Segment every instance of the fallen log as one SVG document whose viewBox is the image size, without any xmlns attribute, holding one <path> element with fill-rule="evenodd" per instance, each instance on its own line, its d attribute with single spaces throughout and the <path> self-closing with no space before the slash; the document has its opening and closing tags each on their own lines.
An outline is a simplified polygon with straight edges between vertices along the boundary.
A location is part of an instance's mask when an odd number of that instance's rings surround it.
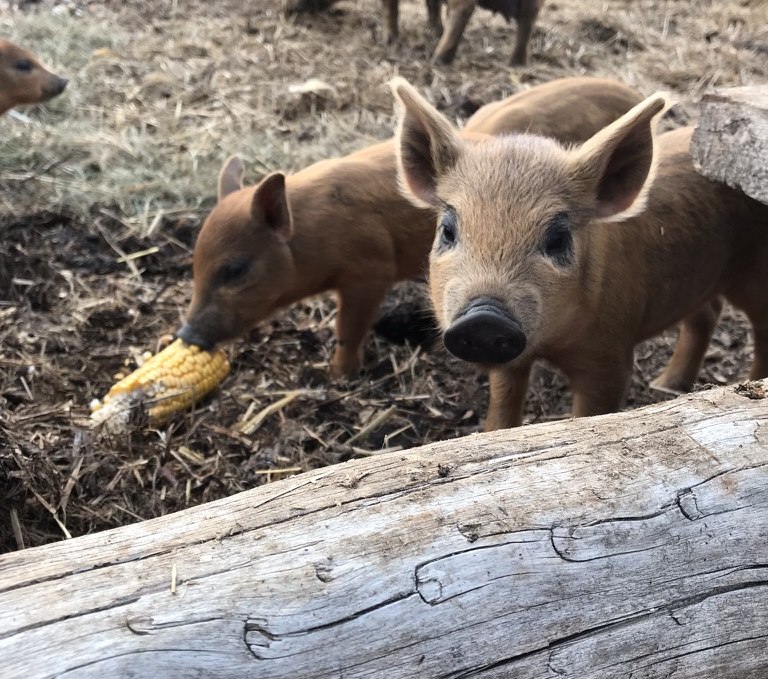
<svg viewBox="0 0 768 679">
<path fill-rule="evenodd" d="M 691 151 L 696 169 L 709 178 L 723 182 L 732 187 L 739 188 L 751 197 L 768 204 L 768 109 L 768 85 L 756 85 L 718 90 L 703 96 L 700 117 L 692 138 Z"/>
<path fill-rule="evenodd" d="M 768 406 L 765 381 L 740 389 L 722 388 L 615 415 L 530 426 L 437 443 L 403 453 L 386 454 L 310 472 L 162 518 L 0 557 L 0 673 L 4 678 L 201 677 L 330 677 L 639 678 L 671 677 L 765 678 L 768 674 Z"/>
</svg>

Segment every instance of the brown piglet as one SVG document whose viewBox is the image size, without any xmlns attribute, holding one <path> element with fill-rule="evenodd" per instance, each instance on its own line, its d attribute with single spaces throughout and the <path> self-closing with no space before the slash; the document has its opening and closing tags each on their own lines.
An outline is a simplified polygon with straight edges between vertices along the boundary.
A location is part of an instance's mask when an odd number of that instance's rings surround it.
<svg viewBox="0 0 768 679">
<path fill-rule="evenodd" d="M 677 392 L 692 389 L 725 298 L 746 313 L 754 330 L 755 352 L 750 377 L 768 377 L 768 208 L 740 192 L 704 178 L 694 170 L 689 152 L 691 127 L 655 136 L 655 120 L 666 104 L 663 96 L 652 96 L 578 146 L 567 149 L 553 140 L 527 134 L 468 142 L 403 79 L 392 81 L 400 118 L 397 136 L 399 174 L 404 192 L 418 207 L 433 208 L 438 226 L 430 258 L 429 291 L 447 350 L 459 358 L 490 369 L 491 394 L 486 430 L 521 425 L 531 365 L 541 358 L 560 368 L 571 382 L 574 416 L 596 415 L 620 409 L 632 374 L 634 345 L 680 322 L 680 336 L 670 362 L 655 384 Z"/>
<path fill-rule="evenodd" d="M 32 53 L 4 39 L 0 39 L 0 116 L 16 105 L 41 103 L 59 95 L 64 91 L 68 81 L 46 69 Z"/>
<path fill-rule="evenodd" d="M 276 311 L 302 299 L 329 290 L 337 291 L 339 306 L 336 321 L 337 344 L 331 367 L 335 376 L 353 376 L 361 366 L 363 343 L 385 294 L 395 282 L 424 275 L 435 228 L 432 210 L 414 207 L 398 190 L 394 140 L 388 140 L 342 158 L 321 161 L 295 174 L 272 173 L 255 186 L 242 188 L 243 165 L 235 156 L 226 162 L 219 176 L 218 201 L 198 235 L 193 258 L 194 292 L 186 322 L 177 335 L 186 341 L 206 347 L 241 336 Z M 462 134 L 466 137 L 505 133 L 535 128 L 538 133 L 558 136 L 566 142 L 583 141 L 641 100 L 633 90 L 613 80 L 581 77 L 564 79 L 525 91 L 475 113 Z"/>
</svg>

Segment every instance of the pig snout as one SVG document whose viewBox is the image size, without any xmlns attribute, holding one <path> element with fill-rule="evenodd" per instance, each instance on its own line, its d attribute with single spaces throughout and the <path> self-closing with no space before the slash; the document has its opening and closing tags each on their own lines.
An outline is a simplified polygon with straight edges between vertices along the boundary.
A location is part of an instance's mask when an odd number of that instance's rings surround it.
<svg viewBox="0 0 768 679">
<path fill-rule="evenodd" d="M 526 345 L 526 337 L 519 323 L 499 301 L 488 298 L 479 298 L 474 300 L 460 312 L 443 334 L 443 342 L 450 353 L 467 362 L 491 364 L 501 364 L 512 360 L 522 353 Z"/>
<path fill-rule="evenodd" d="M 176 336 L 188 344 L 195 345 L 206 351 L 210 351 L 215 346 L 215 342 L 212 341 L 207 337 L 197 328 L 193 325 L 187 322 L 177 331 Z"/>
<path fill-rule="evenodd" d="M 68 83 L 67 79 L 57 76 L 53 76 L 46 84 L 43 89 L 44 95 L 49 98 L 52 98 L 61 94 L 65 89 Z"/>
<path fill-rule="evenodd" d="M 69 81 L 65 78 L 57 77 L 55 83 L 52 88 L 52 91 L 57 95 L 62 93 L 65 89 Z"/>
</svg>

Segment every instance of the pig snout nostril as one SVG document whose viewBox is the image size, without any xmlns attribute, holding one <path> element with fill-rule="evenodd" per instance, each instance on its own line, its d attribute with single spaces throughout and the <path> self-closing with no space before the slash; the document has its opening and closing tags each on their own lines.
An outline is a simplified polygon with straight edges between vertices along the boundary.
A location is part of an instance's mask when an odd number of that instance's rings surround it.
<svg viewBox="0 0 768 679">
<path fill-rule="evenodd" d="M 50 79 L 43 87 L 43 93 L 49 97 L 54 97 L 60 95 L 65 89 L 69 81 L 66 79 L 57 76 Z"/>
<path fill-rule="evenodd" d="M 495 300 L 479 299 L 468 305 L 443 334 L 444 343 L 449 352 L 463 360 L 476 363 L 497 364 L 508 362 L 520 355 L 526 346 L 526 338 L 519 324 L 503 306 Z"/>
</svg>

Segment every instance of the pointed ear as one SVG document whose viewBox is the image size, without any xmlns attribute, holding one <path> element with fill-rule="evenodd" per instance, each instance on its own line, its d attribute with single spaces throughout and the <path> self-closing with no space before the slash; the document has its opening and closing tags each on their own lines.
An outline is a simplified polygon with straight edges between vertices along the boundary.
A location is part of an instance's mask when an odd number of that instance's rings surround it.
<svg viewBox="0 0 768 679">
<path fill-rule="evenodd" d="M 286 193 L 285 176 L 282 172 L 274 172 L 261 181 L 255 190 L 252 202 L 251 210 L 252 218 L 257 222 L 263 222 L 280 237 L 286 241 L 290 239 L 292 234 L 292 219 Z"/>
<path fill-rule="evenodd" d="M 408 82 L 401 78 L 395 78 L 389 83 L 395 98 L 398 117 L 398 127 L 395 140 L 400 185 L 403 195 L 416 205 L 422 207 L 429 207 L 441 205 L 436 194 L 439 178 L 454 167 L 461 153 L 461 142 L 451 123 L 424 99 Z"/>
<path fill-rule="evenodd" d="M 654 136 L 657 117 L 666 106 L 665 98 L 657 94 L 648 98 L 596 134 L 580 147 L 571 152 L 571 159 L 574 175 L 588 199 L 594 206 L 594 216 L 600 220 L 620 221 L 636 215 L 644 209 L 648 191 L 652 183 L 655 172 Z"/>
<path fill-rule="evenodd" d="M 244 168 L 241 160 L 238 156 L 234 155 L 226 160 L 219 174 L 218 181 L 218 199 L 219 201 L 226 196 L 242 188 L 242 181 L 244 172 Z"/>
</svg>

